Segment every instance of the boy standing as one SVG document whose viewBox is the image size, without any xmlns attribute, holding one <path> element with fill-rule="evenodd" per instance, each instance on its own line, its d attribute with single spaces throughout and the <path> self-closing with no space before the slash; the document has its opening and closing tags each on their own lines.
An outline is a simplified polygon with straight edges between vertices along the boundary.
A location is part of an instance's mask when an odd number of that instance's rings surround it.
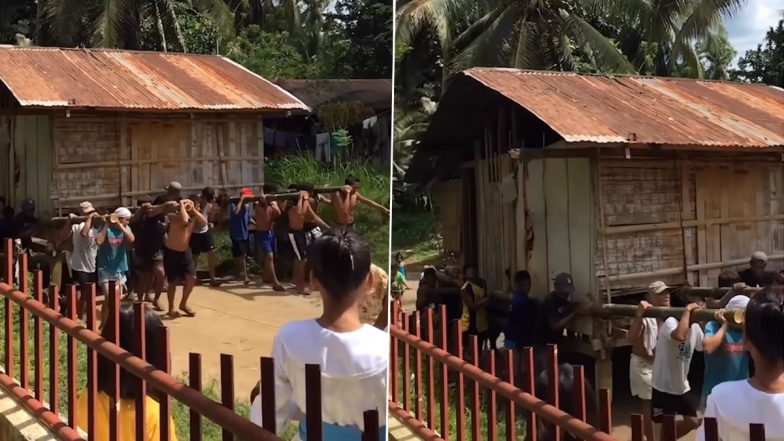
<svg viewBox="0 0 784 441">
<path fill-rule="evenodd" d="M 710 321 L 706 324 L 704 333 L 705 371 L 700 407 L 704 410 L 708 396 L 716 385 L 729 381 L 743 380 L 749 378 L 749 363 L 748 356 L 744 349 L 742 328 L 738 325 L 729 323 L 723 314 L 724 310 L 717 310 L 714 320 Z M 749 300 L 747 296 L 739 295 L 732 298 L 727 305 L 727 309 L 736 309 L 745 310 Z"/>
<path fill-rule="evenodd" d="M 746 380 L 732 381 L 717 385 L 708 397 L 704 416 L 717 418 L 719 439 L 726 440 L 749 440 L 749 423 L 763 423 L 765 427 L 765 439 L 769 441 L 784 441 L 784 291 L 775 288 L 755 294 L 747 303 L 744 321 L 744 348 L 750 353 L 755 369 L 754 376 Z M 705 441 L 704 425 L 697 431 L 697 441 Z"/>
<path fill-rule="evenodd" d="M 88 200 L 80 204 L 80 214 L 85 217 L 85 222 L 73 223 L 69 222 L 64 227 L 66 234 L 72 241 L 72 250 L 70 254 L 68 263 L 73 279 L 79 287 L 77 310 L 77 317 L 82 319 L 86 311 L 87 301 L 86 288 L 91 283 L 97 283 L 96 259 L 98 248 L 96 240 L 101 228 L 100 223 L 94 221 L 98 216 L 93 206 Z M 76 217 L 72 215 L 68 217 Z"/>
<path fill-rule="evenodd" d="M 632 396 L 636 396 L 642 400 L 642 411 L 645 436 L 648 441 L 654 441 L 653 423 L 651 417 L 652 381 L 654 357 L 654 349 L 656 345 L 658 330 L 663 321 L 659 319 L 650 317 L 643 317 L 645 310 L 652 306 L 663 307 L 670 307 L 670 299 L 669 288 L 663 281 L 656 281 L 649 285 L 647 296 L 647 300 L 640 303 L 637 314 L 631 324 L 628 335 L 632 345 L 632 351 L 630 361 L 630 388 Z"/>
<path fill-rule="evenodd" d="M 207 222 L 203 216 L 195 207 L 194 203 L 189 200 L 180 200 L 179 213 L 169 214 L 169 226 L 164 248 L 163 262 L 168 284 L 167 292 L 168 302 L 168 315 L 174 319 L 180 314 L 174 310 L 174 299 L 178 281 L 183 283 L 183 295 L 178 309 L 191 318 L 196 314 L 186 305 L 195 284 L 195 269 L 193 257 L 189 245 L 193 229 L 201 227 Z"/>
<path fill-rule="evenodd" d="M 274 230 L 274 221 L 281 215 L 281 211 L 276 201 L 267 201 L 263 199 L 254 204 L 254 220 L 256 227 L 254 235 L 256 245 L 263 255 L 264 262 L 263 267 L 263 274 L 270 279 L 274 291 L 286 291 L 279 281 L 276 275 L 274 261 L 274 255 L 276 251 L 276 244 Z M 264 195 L 275 191 L 274 187 L 265 184 L 263 188 Z"/>
<path fill-rule="evenodd" d="M 504 347 L 507 349 L 520 350 L 524 347 L 533 346 L 536 320 L 536 304 L 529 296 L 531 285 L 530 274 L 526 271 L 518 271 L 514 277 L 514 282 L 512 298 L 507 328 L 504 333 Z"/>
<path fill-rule="evenodd" d="M 96 238 L 97 247 L 96 264 L 98 272 L 98 282 L 105 296 L 109 299 L 109 284 L 112 280 L 120 287 L 125 287 L 126 275 L 128 270 L 127 253 L 128 247 L 133 244 L 135 237 L 128 224 L 131 214 L 127 208 L 121 206 L 108 218 Z M 109 310 L 105 306 L 102 310 L 102 325 L 108 316 Z"/>
<path fill-rule="evenodd" d="M 215 199 L 215 191 L 210 187 L 205 187 L 202 191 L 199 197 L 199 205 L 198 209 L 207 222 L 202 226 L 198 228 L 194 228 L 190 241 L 190 247 L 193 255 L 194 263 L 194 267 L 198 268 L 198 259 L 200 254 L 206 253 L 208 257 L 208 266 L 210 278 L 210 283 L 213 287 L 221 285 L 216 279 L 216 268 L 217 262 L 215 252 L 215 247 L 212 232 L 212 227 L 209 222 L 209 214 L 213 206 Z"/>
<path fill-rule="evenodd" d="M 676 423 L 676 438 L 679 439 L 698 427 L 697 408 L 689 393 L 690 387 L 687 376 L 694 351 L 703 351 L 703 332 L 698 324 L 690 324 L 691 312 L 701 307 L 697 304 L 693 303 L 687 306 L 680 320 L 670 317 L 666 319 L 660 328 L 655 350 L 652 380 L 652 420 L 656 425 L 661 424 L 663 415 L 680 415 L 684 418 Z M 648 309 L 651 305 L 640 305 L 644 309 Z"/>
<path fill-rule="evenodd" d="M 249 188 L 242 188 L 240 192 L 240 199 L 237 203 L 231 202 L 229 207 L 230 209 L 230 237 L 232 244 L 232 254 L 238 265 L 243 281 L 246 285 L 250 283 L 247 272 L 247 257 L 250 253 L 249 234 L 250 214 L 252 207 L 250 203 L 246 203 L 246 199 L 251 198 L 253 195 Z"/>
</svg>

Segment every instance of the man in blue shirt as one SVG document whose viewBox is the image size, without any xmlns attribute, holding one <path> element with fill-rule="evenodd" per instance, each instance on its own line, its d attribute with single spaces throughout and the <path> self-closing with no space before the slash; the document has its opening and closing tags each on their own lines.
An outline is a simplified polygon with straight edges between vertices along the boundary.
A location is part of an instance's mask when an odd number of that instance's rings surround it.
<svg viewBox="0 0 784 441">
<path fill-rule="evenodd" d="M 518 271 L 514 277 L 514 287 L 511 307 L 509 315 L 507 328 L 504 333 L 504 348 L 519 350 L 524 347 L 533 346 L 534 342 L 535 327 L 537 312 L 537 306 L 534 300 L 530 299 L 529 295 L 531 284 L 530 274 L 526 271 Z"/>
<path fill-rule="evenodd" d="M 743 330 L 739 325 L 729 324 L 723 314 L 723 309 L 716 312 L 716 320 L 709 321 L 705 328 L 703 345 L 705 356 L 705 371 L 701 402 L 701 408 L 705 408 L 707 398 L 715 386 L 724 382 L 742 380 L 749 378 L 749 360 L 743 344 Z M 728 302 L 727 309 L 740 309 L 745 310 L 749 300 L 747 296 L 737 295 Z"/>
<path fill-rule="evenodd" d="M 245 284 L 249 284 L 250 281 L 247 272 L 247 264 L 246 259 L 250 252 L 249 233 L 249 227 L 252 208 L 251 204 L 245 201 L 253 196 L 252 191 L 248 188 L 242 188 L 240 192 L 240 200 L 236 203 L 230 203 L 230 237 L 232 244 L 232 254 L 235 260 L 240 259 L 237 263 Z"/>
</svg>

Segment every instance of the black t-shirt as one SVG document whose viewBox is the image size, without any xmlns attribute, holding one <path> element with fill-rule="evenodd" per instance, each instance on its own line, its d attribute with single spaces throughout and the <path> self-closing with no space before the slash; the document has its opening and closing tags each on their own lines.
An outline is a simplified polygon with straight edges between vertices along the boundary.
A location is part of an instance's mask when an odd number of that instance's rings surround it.
<svg viewBox="0 0 784 441">
<path fill-rule="evenodd" d="M 539 339 L 542 344 L 546 344 L 557 343 L 563 334 L 564 327 L 553 331 L 548 322 L 552 320 L 560 320 L 566 317 L 575 310 L 575 306 L 566 299 L 553 292 L 547 295 L 541 305 L 539 310 L 540 314 L 539 321 Z"/>
<path fill-rule="evenodd" d="M 5 239 L 14 238 L 16 237 L 16 228 L 15 221 L 13 217 L 0 217 L 0 246 L 5 247 Z"/>
<path fill-rule="evenodd" d="M 165 239 L 166 227 L 158 218 L 145 217 L 145 218 L 132 226 L 134 233 L 137 238 L 135 241 L 135 253 L 137 257 L 148 259 L 156 259 L 161 258 Z"/>
<path fill-rule="evenodd" d="M 39 222 L 37 218 L 33 215 L 28 215 L 24 213 L 19 213 L 14 220 L 14 232 L 15 236 L 21 239 L 22 247 L 28 249 L 32 247 L 32 237 L 36 232 Z"/>
<path fill-rule="evenodd" d="M 747 268 L 747 269 L 740 272 L 741 281 L 750 287 L 762 287 L 767 279 L 768 280 L 775 279 L 775 273 L 768 271 L 763 272 L 760 276 L 756 276 L 752 273 L 751 268 Z"/>
</svg>

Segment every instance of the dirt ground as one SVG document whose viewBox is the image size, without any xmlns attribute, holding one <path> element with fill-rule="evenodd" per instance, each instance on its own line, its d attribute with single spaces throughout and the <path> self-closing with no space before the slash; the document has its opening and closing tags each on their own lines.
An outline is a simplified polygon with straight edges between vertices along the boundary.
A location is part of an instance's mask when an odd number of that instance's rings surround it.
<svg viewBox="0 0 784 441">
<path fill-rule="evenodd" d="M 315 318 L 321 313 L 321 298 L 317 292 L 305 297 L 291 292 L 275 292 L 267 285 L 252 285 L 248 287 L 241 284 L 227 284 L 217 288 L 198 286 L 193 291 L 189 305 L 196 313 L 196 318 L 180 317 L 173 320 L 163 316 L 164 322 L 170 330 L 173 376 L 187 376 L 189 353 L 200 353 L 202 358 L 202 381 L 205 386 L 211 381 L 220 382 L 220 354 L 231 354 L 234 358 L 235 398 L 247 403 L 250 390 L 260 380 L 259 357 L 270 355 L 274 337 L 281 326 L 291 321 Z M 180 300 L 181 288 L 178 288 L 176 302 Z"/>
<path fill-rule="evenodd" d="M 630 417 L 631 413 L 637 413 L 641 405 L 638 400 L 630 396 L 624 397 L 616 397 L 616 401 L 612 405 L 612 421 L 613 425 L 612 434 L 617 440 L 622 441 L 631 440 L 631 428 Z M 420 273 L 409 272 L 408 277 L 408 285 L 411 289 L 405 293 L 402 299 L 402 306 L 404 311 L 409 312 L 415 310 L 416 294 Z M 693 432 L 680 439 L 682 441 L 695 441 L 697 432 Z"/>
</svg>

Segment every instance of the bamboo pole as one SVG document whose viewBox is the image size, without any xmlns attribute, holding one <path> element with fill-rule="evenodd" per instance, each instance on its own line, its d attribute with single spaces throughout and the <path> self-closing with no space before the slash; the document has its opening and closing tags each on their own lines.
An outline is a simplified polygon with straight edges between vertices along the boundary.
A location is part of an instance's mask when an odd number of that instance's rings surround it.
<svg viewBox="0 0 784 441">
<path fill-rule="evenodd" d="M 716 287 L 694 287 L 685 286 L 678 288 L 674 288 L 672 290 L 690 296 L 712 298 L 720 298 L 727 294 L 732 288 L 726 287 L 722 288 Z M 737 290 L 736 294 L 748 296 L 752 296 L 762 290 L 762 288 L 758 288 L 746 287 L 741 290 Z"/>
<path fill-rule="evenodd" d="M 635 317 L 639 309 L 637 305 L 607 304 L 594 304 L 589 305 L 587 309 L 582 312 L 585 315 L 608 317 L 616 316 Z M 687 308 L 677 307 L 651 307 L 644 312 L 643 317 L 652 317 L 665 319 L 671 317 L 679 319 Z M 710 309 L 703 308 L 695 310 L 691 314 L 691 322 L 699 322 L 703 321 L 714 320 L 717 309 Z M 729 322 L 742 325 L 746 311 L 738 309 L 729 309 L 724 311 L 723 315 Z"/>
<path fill-rule="evenodd" d="M 253 196 L 245 198 L 245 202 L 256 202 L 265 199 L 268 201 L 293 200 L 299 198 L 299 191 L 286 191 L 288 192 L 274 193 L 263 195 Z M 334 186 L 332 187 L 317 187 L 312 190 L 311 194 L 327 194 L 344 191 L 345 186 Z M 230 201 L 235 203 L 240 200 L 240 196 L 230 197 Z"/>
</svg>

